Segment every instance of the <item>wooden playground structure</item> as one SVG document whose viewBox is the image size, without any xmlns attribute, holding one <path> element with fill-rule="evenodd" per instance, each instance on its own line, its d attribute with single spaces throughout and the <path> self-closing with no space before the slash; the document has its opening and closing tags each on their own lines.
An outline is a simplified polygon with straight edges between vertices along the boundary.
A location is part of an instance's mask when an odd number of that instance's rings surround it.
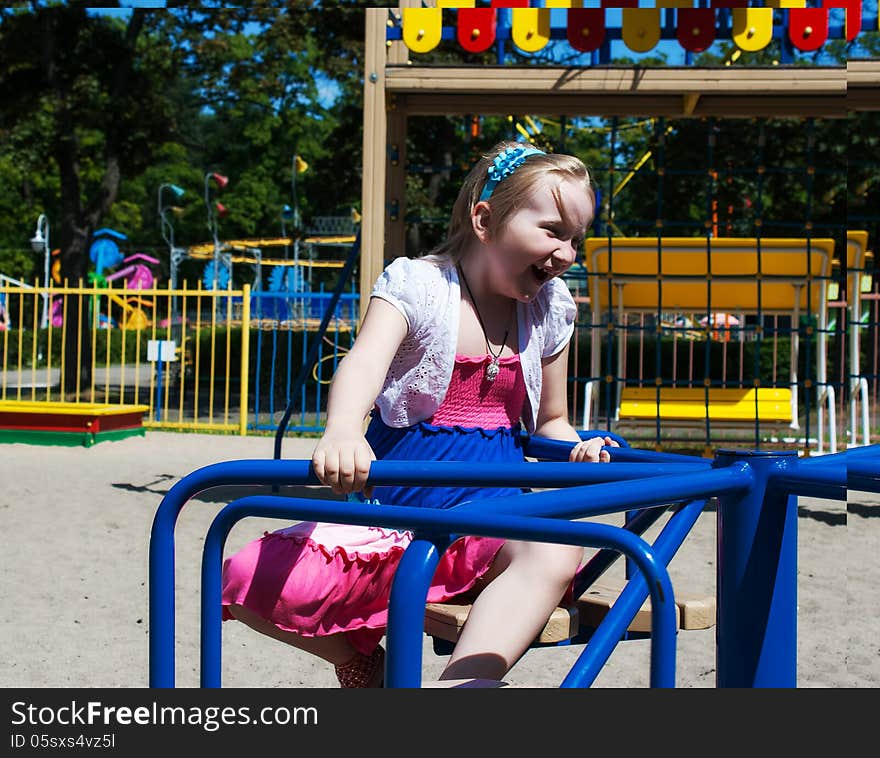
<svg viewBox="0 0 880 758">
<path fill-rule="evenodd" d="M 408 121 L 411 117 L 524 113 L 569 116 L 758 119 L 778 117 L 843 118 L 853 111 L 880 111 L 880 60 L 850 60 L 846 66 L 779 66 L 653 67 L 614 65 L 611 44 L 625 44 L 630 52 L 648 52 L 662 39 L 677 39 L 689 54 L 705 49 L 714 39 L 731 39 L 739 54 L 764 49 L 772 40 L 780 40 L 782 52 L 817 50 L 832 37 L 828 8 L 807 8 L 803 2 L 768 3 L 766 8 L 729 7 L 738 3 L 712 3 L 712 8 L 694 8 L 691 2 L 656 2 L 656 8 L 623 7 L 620 29 L 606 25 L 605 8 L 580 8 L 561 0 L 536 9 L 518 1 L 477 8 L 475 3 L 437 2 L 434 8 L 413 0 L 404 0 L 395 8 L 366 9 L 365 31 L 362 246 L 360 273 L 361 313 L 365 310 L 372 286 L 388 260 L 405 248 L 407 139 Z M 799 428 L 796 376 L 792 373 L 784 386 L 706 387 L 691 388 L 626 386 L 617 370 L 613 420 L 667 421 Z M 801 262 L 776 250 L 792 241 L 758 238 L 745 253 L 752 271 L 765 278 L 744 302 L 727 302 L 745 312 L 828 316 L 823 305 L 833 252 L 805 226 L 799 249 L 813 252 Z M 536 52 L 560 37 L 590 56 L 590 65 L 429 65 L 418 59 L 453 39 L 469 53 L 513 43 L 521 52 Z M 835 450 L 834 388 L 828 383 L 822 356 L 826 340 L 817 340 L 816 374 L 806 380 L 816 410 L 817 450 L 823 450 L 825 434 Z M 705 284 L 665 281 L 662 310 L 669 310 L 666 299 L 683 287 L 682 311 L 723 310 L 725 284 L 713 279 L 710 304 L 707 272 L 719 273 L 713 265 L 692 270 Z M 851 3 L 843 26 L 833 33 L 851 41 L 863 30 L 876 30 L 876 24 Z M 589 410 L 599 384 L 610 381 L 596 368 L 593 354 L 584 426 L 597 416 Z M 851 415 L 867 408 L 867 392 L 855 366 L 851 367 L 854 398 Z M 643 286 L 653 295 L 636 306 L 634 312 L 656 312 L 657 283 Z M 567 13 L 565 29 L 551 27 L 551 13 Z M 712 238 L 713 257 L 723 261 L 723 242 Z M 628 308 L 636 290 L 629 282 L 624 305 Z M 864 420 L 862 441 L 868 441 L 868 422 Z M 500 13 L 509 13 L 509 26 L 502 25 Z M 797 350 L 798 334 L 792 334 L 792 350 Z M 590 305 L 594 320 L 599 312 L 595 302 Z M 684 259 L 672 269 L 684 273 Z M 692 243 L 706 248 L 706 237 Z M 732 280 L 726 292 L 738 290 Z M 778 269 L 791 263 L 795 270 Z"/>
</svg>

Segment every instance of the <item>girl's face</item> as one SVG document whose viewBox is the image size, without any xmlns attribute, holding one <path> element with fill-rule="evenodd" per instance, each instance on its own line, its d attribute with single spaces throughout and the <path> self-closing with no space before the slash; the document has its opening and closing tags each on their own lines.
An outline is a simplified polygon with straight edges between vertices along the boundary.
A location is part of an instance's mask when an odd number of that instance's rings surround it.
<svg viewBox="0 0 880 758">
<path fill-rule="evenodd" d="M 504 225 L 488 242 L 489 267 L 492 273 L 491 279 L 499 293 L 523 302 L 531 301 L 547 281 L 566 272 L 574 262 L 594 214 L 593 202 L 583 184 L 573 179 L 564 179 L 559 182 L 545 178 L 535 189 L 520 209 L 511 214 Z"/>
</svg>

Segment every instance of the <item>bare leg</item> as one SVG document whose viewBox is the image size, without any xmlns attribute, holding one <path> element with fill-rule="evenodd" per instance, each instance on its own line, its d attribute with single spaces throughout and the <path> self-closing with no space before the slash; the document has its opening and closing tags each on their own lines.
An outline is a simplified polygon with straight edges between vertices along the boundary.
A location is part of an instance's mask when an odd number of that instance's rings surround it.
<svg viewBox="0 0 880 758">
<path fill-rule="evenodd" d="M 270 637 L 315 655 L 337 666 L 349 662 L 357 652 L 347 639 L 343 633 L 320 637 L 307 637 L 279 629 L 275 625 L 259 616 L 254 612 L 240 605 L 231 605 L 227 607 L 233 617 L 257 631 Z"/>
<path fill-rule="evenodd" d="M 380 646 L 369 656 L 361 653 L 352 646 L 343 633 L 319 637 L 306 637 L 282 630 L 245 607 L 238 605 L 229 605 L 228 609 L 233 617 L 257 631 L 270 637 L 315 655 L 334 665 L 337 677 L 343 687 L 382 687 L 384 679 L 384 650 Z"/>
<path fill-rule="evenodd" d="M 470 678 L 501 679 L 522 655 L 539 633 L 564 594 L 583 557 L 583 550 L 579 547 L 527 542 L 507 541 L 498 554 L 486 578 L 489 583 L 476 598 L 455 648 L 440 680 Z"/>
</svg>

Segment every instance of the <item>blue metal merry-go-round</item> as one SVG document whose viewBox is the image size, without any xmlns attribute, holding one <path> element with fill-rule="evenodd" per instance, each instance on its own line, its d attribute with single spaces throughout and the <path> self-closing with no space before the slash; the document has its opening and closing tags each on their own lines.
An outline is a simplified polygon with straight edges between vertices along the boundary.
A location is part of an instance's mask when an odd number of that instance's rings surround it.
<svg viewBox="0 0 880 758">
<path fill-rule="evenodd" d="M 525 454 L 534 460 L 520 464 L 376 461 L 372 464 L 369 481 L 372 485 L 517 486 L 541 490 L 511 496 L 475 500 L 447 510 L 353 503 L 274 495 L 249 495 L 233 501 L 216 515 L 206 535 L 202 563 L 201 686 L 220 687 L 221 633 L 220 574 L 226 537 L 236 522 L 248 516 L 343 523 L 412 530 L 415 538 L 403 556 L 392 586 L 388 627 L 385 687 L 420 687 L 427 587 L 443 551 L 459 535 L 472 534 L 600 548 L 577 576 L 575 591 L 585 589 L 610 563 L 609 555 L 626 557 L 629 581 L 608 614 L 586 637 L 585 647 L 560 687 L 590 687 L 646 598 L 652 606 L 650 686 L 675 687 L 676 625 L 674 591 L 666 567 L 687 536 L 709 498 L 717 498 L 716 679 L 717 687 L 795 687 L 797 683 L 797 495 L 846 500 L 848 490 L 880 492 L 880 445 L 862 447 L 831 455 L 801 459 L 793 452 L 725 450 L 708 459 L 622 447 L 610 449 L 610 465 L 573 464 L 566 462 L 571 443 L 533 438 L 525 441 Z M 182 508 L 197 494 L 214 487 L 319 484 L 307 460 L 275 460 L 232 460 L 200 468 L 177 482 L 162 500 L 154 519 L 150 543 L 150 687 L 175 687 L 174 528 Z M 640 536 L 672 505 L 677 506 L 651 545 Z M 612 513 L 626 513 L 623 527 L 581 520 Z"/>
</svg>

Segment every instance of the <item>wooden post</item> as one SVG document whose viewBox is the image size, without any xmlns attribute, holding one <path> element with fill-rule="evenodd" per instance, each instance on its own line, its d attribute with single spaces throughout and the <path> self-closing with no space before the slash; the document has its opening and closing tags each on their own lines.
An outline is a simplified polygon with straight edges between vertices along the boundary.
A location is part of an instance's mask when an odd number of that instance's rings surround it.
<svg viewBox="0 0 880 758">
<path fill-rule="evenodd" d="M 386 201 L 388 210 L 387 256 L 391 258 L 406 255 L 406 225 L 404 221 L 407 209 L 406 202 L 406 175 L 407 157 L 406 153 L 407 115 L 405 98 L 399 98 L 393 95 L 388 97 L 388 164 Z M 393 41 L 388 48 L 388 64 L 392 66 L 402 66 L 410 64 L 410 52 L 404 41 Z M 400 14 L 407 7 L 422 7 L 422 0 L 400 0 L 399 4 Z"/>
<path fill-rule="evenodd" d="M 406 146 L 407 118 L 405 110 L 396 108 L 392 102 L 388 115 L 389 163 L 387 180 L 388 188 L 387 202 L 389 210 L 387 244 L 389 257 L 398 257 L 406 254 L 406 225 L 404 221 L 406 213 Z"/>
<path fill-rule="evenodd" d="M 367 8 L 366 12 L 365 37 L 364 116 L 360 293 L 360 316 L 365 314 L 373 284 L 384 268 L 386 253 L 386 224 L 388 228 L 387 243 L 395 257 L 405 254 L 405 223 L 406 199 L 405 195 L 407 118 L 405 110 L 397 108 L 394 101 L 388 102 L 385 84 L 386 65 L 405 65 L 409 63 L 409 51 L 401 40 L 386 43 L 387 8 Z M 400 0 L 399 8 L 420 5 L 419 0 Z"/>
<path fill-rule="evenodd" d="M 387 120 L 385 91 L 386 29 L 387 8 L 366 8 L 365 13 L 365 57 L 363 111 L 363 165 L 362 190 L 361 253 L 359 284 L 360 288 L 360 318 L 365 315 L 373 285 L 383 268 L 384 256 L 385 217 Z"/>
</svg>

